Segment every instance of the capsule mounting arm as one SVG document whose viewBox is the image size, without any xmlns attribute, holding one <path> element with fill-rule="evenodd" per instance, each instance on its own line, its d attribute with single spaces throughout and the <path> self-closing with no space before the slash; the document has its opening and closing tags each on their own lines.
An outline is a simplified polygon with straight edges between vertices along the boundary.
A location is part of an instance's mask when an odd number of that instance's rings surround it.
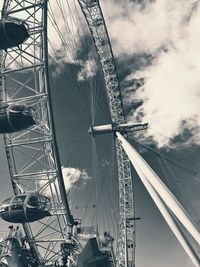
<svg viewBox="0 0 200 267">
<path fill-rule="evenodd" d="M 125 123 L 123 124 L 119 124 L 117 125 L 113 124 L 101 125 L 95 126 L 91 126 L 88 131 L 89 134 L 96 135 L 104 134 L 108 133 L 112 133 L 117 131 L 123 133 L 133 132 L 143 130 L 148 129 L 148 123 Z"/>
</svg>

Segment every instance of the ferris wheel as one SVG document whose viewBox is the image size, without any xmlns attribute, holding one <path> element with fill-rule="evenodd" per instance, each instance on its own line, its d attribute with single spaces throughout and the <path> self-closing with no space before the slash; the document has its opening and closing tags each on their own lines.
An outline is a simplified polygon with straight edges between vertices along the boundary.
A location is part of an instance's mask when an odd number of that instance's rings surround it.
<svg viewBox="0 0 200 267">
<path fill-rule="evenodd" d="M 14 194 L 6 199 L 0 207 L 0 217 L 9 223 L 9 231 L 2 239 L 0 249 L 1 254 L 0 259 L 3 266 L 29 267 L 56 266 L 91 266 L 135 267 L 135 221 L 140 218 L 135 217 L 135 208 L 133 184 L 129 159 L 130 158 L 143 183 L 166 220 L 185 249 L 197 266 L 199 260 L 183 235 L 178 224 L 174 221 L 175 215 L 198 242 L 200 237 L 199 233 L 175 198 L 137 154 L 126 142 L 127 133 L 147 129 L 147 124 L 138 123 L 126 124 L 117 71 L 110 41 L 100 5 L 98 0 L 58 0 L 54 1 L 40 0 L 4 0 L 2 8 L 0 27 L 1 70 L 0 91 L 0 132 L 3 136 L 12 187 Z"/>
<path fill-rule="evenodd" d="M 53 2 L 49 0 L 49 11 L 47 5 L 48 1 L 28 0 L 5 0 L 3 4 L 0 30 L 3 37 L 0 44 L 1 54 L 1 132 L 4 137 L 5 148 L 14 195 L 5 200 L 2 205 L 0 215 L 6 221 L 17 224 L 17 227 L 10 227 L 10 231 L 3 241 L 3 246 L 1 254 L 2 264 L 18 266 L 77 266 L 85 256 L 88 246 L 96 247 L 96 260 L 104 266 L 134 266 L 135 256 L 135 219 L 133 186 L 129 160 L 113 132 L 117 130 L 125 133 L 131 130 L 146 129 L 147 125 L 139 124 L 126 125 L 125 120 L 117 72 L 110 42 L 100 6 L 97 0 L 78 1 L 79 6 L 73 1 L 73 16 L 68 2 L 56 1 L 62 17 L 67 37 L 60 31 Z M 89 117 L 90 122 L 83 126 L 84 130 L 90 127 L 88 138 L 91 151 L 91 159 L 86 155 L 86 160 L 92 161 L 91 168 L 73 166 L 71 169 L 62 167 L 59 145 L 56 123 L 60 119 L 54 119 L 56 112 L 53 106 L 55 95 L 55 77 L 49 73 L 56 73 L 60 69 L 62 64 L 67 66 L 71 65 L 76 67 L 74 76 L 78 76 L 78 80 L 82 87 L 89 88 L 89 94 L 77 90 L 76 94 L 81 94 L 86 106 L 91 101 L 91 108 Z M 61 50 L 56 48 L 48 35 L 49 28 L 48 23 L 52 26 L 63 46 L 67 56 L 66 62 L 58 55 Z M 75 186 L 67 190 L 63 172 L 75 171 L 74 176 L 80 179 L 74 182 Z M 101 151 L 98 158 L 96 151 L 98 146 L 105 146 L 105 151 L 107 145 L 111 147 L 110 161 Z M 80 180 L 86 180 L 87 193 L 90 197 L 85 196 L 81 198 L 79 188 Z M 98 134 L 103 134 L 111 132 L 111 136 L 107 137 L 106 145 L 99 139 Z M 102 121 L 99 115 L 94 113 L 95 105 L 99 105 L 104 116 Z M 88 25 L 88 30 L 84 27 L 80 29 L 83 19 L 78 8 L 82 11 Z M 98 178 L 94 181 L 90 180 L 90 171 L 97 165 L 98 169 L 93 171 Z M 70 19 L 66 17 L 65 5 L 69 9 Z M 69 86 L 74 87 L 74 81 L 69 78 Z M 102 186 L 99 181 L 102 176 L 106 176 Z M 64 96 L 72 97 L 65 88 Z M 53 53 L 48 56 L 48 45 Z M 106 104 L 102 110 L 102 98 Z M 95 145 L 96 135 L 99 145 Z M 84 143 L 88 144 L 88 139 L 83 139 Z M 84 71 L 84 63 L 88 70 Z M 64 127 L 70 126 L 68 121 Z M 70 156 L 74 156 L 74 148 Z M 79 155 L 82 150 L 78 147 Z M 80 44 L 84 48 L 77 48 Z M 88 52 L 86 46 L 91 48 Z M 75 108 L 71 106 L 71 112 Z"/>
</svg>

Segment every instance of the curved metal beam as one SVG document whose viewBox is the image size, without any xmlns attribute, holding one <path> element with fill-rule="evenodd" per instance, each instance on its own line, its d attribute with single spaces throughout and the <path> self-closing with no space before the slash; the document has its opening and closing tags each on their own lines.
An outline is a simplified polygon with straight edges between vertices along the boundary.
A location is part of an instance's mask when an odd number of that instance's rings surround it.
<svg viewBox="0 0 200 267">
<path fill-rule="evenodd" d="M 125 120 L 120 88 L 117 71 L 110 40 L 100 5 L 98 0 L 78 0 L 92 35 L 97 52 L 99 56 L 104 76 L 105 84 L 108 96 L 109 96 L 110 107 L 112 122 L 115 125 L 124 124 Z M 117 252 L 117 261 L 119 266 L 124 267 L 130 267 L 135 266 L 135 222 L 129 223 L 126 221 L 130 218 L 135 217 L 134 200 L 134 196 L 130 164 L 129 160 L 120 143 L 116 139 L 116 150 L 118 165 L 119 187 L 119 210 L 120 214 L 119 229 Z"/>
</svg>

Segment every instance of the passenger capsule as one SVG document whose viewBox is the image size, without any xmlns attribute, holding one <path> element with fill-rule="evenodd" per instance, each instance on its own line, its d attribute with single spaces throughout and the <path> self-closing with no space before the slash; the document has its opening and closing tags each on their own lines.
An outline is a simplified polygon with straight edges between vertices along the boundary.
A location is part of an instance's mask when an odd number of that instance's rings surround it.
<svg viewBox="0 0 200 267">
<path fill-rule="evenodd" d="M 34 116 L 35 112 L 33 108 L 29 106 L 23 105 L 12 105 L 10 106 L 0 107 L 0 133 L 4 134 L 9 133 L 11 133 L 19 131 L 24 130 L 35 124 L 35 121 Z"/>
<path fill-rule="evenodd" d="M 29 36 L 28 30 L 25 24 L 20 21 L 16 20 L 10 21 L 9 21 L 4 20 L 0 21 L 0 49 L 6 49 L 17 46 L 23 43 Z"/>
<path fill-rule="evenodd" d="M 7 199 L 1 204 L 0 209 L 0 217 L 4 220 L 8 222 L 16 223 L 20 223 L 33 222 L 41 219 L 45 217 L 51 216 L 50 212 L 49 211 L 51 207 L 50 199 L 48 197 L 35 193 L 33 193 L 28 195 L 24 194 L 14 196 Z"/>
</svg>

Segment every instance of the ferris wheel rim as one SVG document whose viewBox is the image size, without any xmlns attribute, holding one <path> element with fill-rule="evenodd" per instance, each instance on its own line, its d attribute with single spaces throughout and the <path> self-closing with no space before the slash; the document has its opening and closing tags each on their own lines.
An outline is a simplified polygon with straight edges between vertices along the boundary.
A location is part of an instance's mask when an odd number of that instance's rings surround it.
<svg viewBox="0 0 200 267">
<path fill-rule="evenodd" d="M 104 74 L 104 78 L 106 82 L 107 93 L 110 99 L 110 104 L 112 123 L 117 124 L 124 123 L 124 113 L 122 100 L 117 71 L 110 40 L 101 8 L 98 0 L 90 1 L 78 0 L 85 17 L 94 41 L 97 52 L 99 56 Z M 122 148 L 120 143 L 116 139 L 116 149 L 118 165 L 119 187 L 120 201 L 119 199 L 120 213 L 120 232 L 118 244 L 118 254 L 117 256 L 120 266 L 131 266 L 135 264 L 135 239 L 134 235 L 135 229 L 135 224 L 134 220 L 132 227 L 127 223 L 127 219 L 134 217 L 135 207 L 131 171 L 130 163 L 128 157 Z M 129 181 L 129 182 L 125 185 L 124 180 Z M 110 65 L 112 65 L 111 71 L 109 71 Z M 131 245 L 127 243 L 131 240 Z M 127 207 L 124 203 L 128 203 Z M 130 184 L 127 189 L 128 183 Z"/>
<path fill-rule="evenodd" d="M 47 1 L 45 0 L 41 3 L 36 3 L 37 7 L 42 9 L 44 13 L 43 14 L 43 37 L 41 37 L 43 40 L 43 46 L 41 56 L 42 56 L 41 61 L 43 59 L 45 83 L 46 81 L 47 98 L 41 101 L 46 101 L 48 111 L 47 109 L 48 120 L 50 124 L 50 128 L 52 129 L 54 128 L 50 103 L 51 103 L 51 99 L 49 95 L 50 90 L 48 89 L 49 85 L 48 70 L 48 63 L 47 40 Z M 12 151 L 9 151 L 8 143 L 11 137 L 4 134 L 4 143 L 7 150 L 6 154 L 9 168 L 11 177 L 16 174 L 17 174 L 17 170 L 15 166 L 15 157 Z M 27 239 L 28 242 L 33 254 L 34 254 L 37 261 L 41 263 L 41 259 L 37 247 L 32 243 L 33 237 L 32 231 L 29 224 L 22 222 Z M 63 180 L 62 176 L 61 167 L 59 156 L 57 150 L 55 131 L 51 129 L 52 137 L 49 141 L 49 145 L 53 144 L 55 164 L 56 168 L 56 172 L 58 172 L 59 179 L 58 180 Z M 73 225 L 73 218 L 69 215 L 70 213 L 67 201 L 66 200 L 66 193 L 63 186 L 62 189 L 62 181 L 61 182 L 61 190 L 60 190 L 62 197 L 61 196 L 66 212 L 62 215 L 68 219 L 68 223 L 66 219 L 66 227 L 69 223 L 69 230 Z M 24 192 L 12 177 L 11 181 L 15 195 L 17 196 Z M 3 7 L 2 17 L 4 16 L 9 17 L 9 12 L 10 2 L 7 0 L 5 0 Z M 26 103 L 26 99 L 21 98 L 18 102 Z M 13 100 L 9 105 L 7 113 L 9 113 L 10 108 L 14 102 Z M 45 111 L 41 105 L 41 114 L 46 112 Z M 38 138 L 38 142 L 32 141 L 32 143 L 39 143 L 42 141 Z M 34 8 L 34 4 L 32 4 L 28 9 Z M 44 141 L 44 145 L 47 141 L 44 134 Z M 4 88 L 6 92 L 5 79 L 4 81 Z M 17 145 L 23 145 L 23 141 Z M 45 152 L 51 153 L 51 149 L 48 151 Z M 12 159 L 10 159 L 10 152 L 12 156 Z M 28 147 L 29 142 L 26 142 L 26 143 Z M 19 71 L 23 70 L 23 66 Z M 11 13 L 14 13 L 13 8 Z M 33 22 L 35 25 L 34 18 L 33 18 Z M 33 68 L 30 65 L 29 69 Z M 42 99 L 44 94 L 41 94 Z M 29 97 L 27 101 L 29 104 Z M 33 161 L 34 157 L 31 156 Z M 15 145 L 13 142 L 13 148 Z M 37 173 L 40 175 L 41 172 Z M 44 59 L 42 58 L 44 54 Z M 20 11 L 20 5 L 19 8 Z"/>
</svg>

